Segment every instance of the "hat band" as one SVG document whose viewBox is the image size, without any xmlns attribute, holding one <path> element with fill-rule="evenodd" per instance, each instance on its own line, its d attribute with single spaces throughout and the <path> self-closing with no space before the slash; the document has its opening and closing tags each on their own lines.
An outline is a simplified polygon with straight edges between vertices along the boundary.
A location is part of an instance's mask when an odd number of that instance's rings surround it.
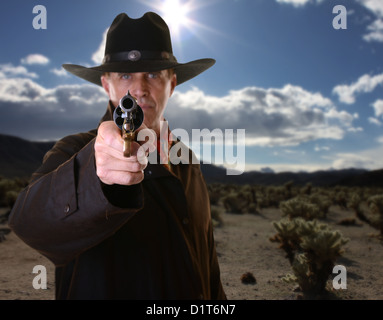
<svg viewBox="0 0 383 320">
<path fill-rule="evenodd" d="M 103 64 L 113 62 L 129 61 L 150 60 L 166 60 L 174 62 L 178 62 L 177 61 L 173 54 L 165 51 L 160 52 L 154 51 L 146 51 L 133 50 L 126 52 L 121 52 L 109 54 L 106 54 L 103 60 Z"/>
</svg>

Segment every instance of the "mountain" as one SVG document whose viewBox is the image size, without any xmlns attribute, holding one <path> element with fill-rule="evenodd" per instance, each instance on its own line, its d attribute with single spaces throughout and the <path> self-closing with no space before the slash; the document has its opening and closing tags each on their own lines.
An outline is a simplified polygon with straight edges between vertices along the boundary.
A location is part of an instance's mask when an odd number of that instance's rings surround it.
<svg viewBox="0 0 383 320">
<path fill-rule="evenodd" d="M 355 185 L 364 186 L 379 186 L 383 187 L 383 181 L 381 173 L 378 171 L 369 171 L 362 169 L 354 169 L 334 170 L 310 172 L 282 172 L 278 173 L 270 172 L 260 172 L 256 171 L 246 172 L 240 175 L 234 176 L 227 176 L 225 168 L 214 166 L 210 164 L 202 164 L 201 169 L 204 175 L 205 179 L 208 183 L 228 183 L 237 184 L 278 185 L 282 185 L 288 182 L 292 182 L 296 185 L 305 185 L 310 182 L 313 186 L 325 187 L 323 186 L 345 185 L 352 186 L 355 181 Z M 364 178 L 367 173 L 369 178 Z"/>
<path fill-rule="evenodd" d="M 354 176 L 354 175 L 349 176 L 344 178 L 339 181 L 338 182 L 339 185 L 352 186 L 364 186 L 379 187 L 383 187 L 383 169 L 378 169 L 380 170 L 369 171 L 359 175 Z"/>
<path fill-rule="evenodd" d="M 383 187 L 383 170 L 368 171 L 363 169 L 355 169 L 335 170 L 311 172 L 301 172 L 297 173 L 291 172 L 274 173 L 271 169 L 267 168 L 261 171 L 256 171 L 246 172 L 240 175 L 227 176 L 225 168 L 209 164 L 201 164 L 201 169 L 207 183 L 253 184 L 262 185 L 282 185 L 288 182 L 292 182 L 296 185 L 303 185 L 310 183 L 314 186 L 332 186 L 336 185 L 353 186 L 362 186 Z M 0 134 L 0 176 L 11 178 L 18 177 L 27 178 L 39 167 L 46 152 L 51 149 L 55 142 L 35 142 L 22 139 L 17 137 Z"/>
<path fill-rule="evenodd" d="M 0 134 L 0 176 L 8 178 L 18 177 L 27 178 L 40 166 L 44 155 L 54 144 L 54 142 L 34 142 L 22 139 L 17 137 Z"/>
</svg>

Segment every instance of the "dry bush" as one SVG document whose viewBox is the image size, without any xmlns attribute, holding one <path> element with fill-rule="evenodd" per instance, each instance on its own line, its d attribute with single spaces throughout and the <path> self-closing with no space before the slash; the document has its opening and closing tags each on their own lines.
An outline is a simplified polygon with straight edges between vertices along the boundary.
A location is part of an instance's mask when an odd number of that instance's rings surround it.
<svg viewBox="0 0 383 320">
<path fill-rule="evenodd" d="M 223 224 L 222 214 L 224 210 L 223 209 L 223 208 L 219 206 L 214 205 L 212 206 L 211 207 L 211 214 L 212 222 L 214 227 L 221 227 Z"/>
<path fill-rule="evenodd" d="M 280 247 L 285 251 L 293 270 L 293 275 L 287 275 L 283 280 L 289 282 L 293 281 L 298 283 L 303 293 L 307 296 L 314 296 L 324 294 L 327 281 L 332 272 L 336 260 L 343 252 L 343 246 L 350 240 L 343 237 L 340 232 L 331 230 L 328 225 L 324 223 L 320 223 L 316 220 L 308 221 L 302 218 L 287 219 L 285 218 L 278 222 L 274 222 L 273 224 L 278 233 L 270 240 L 276 242 L 280 242 Z"/>
<path fill-rule="evenodd" d="M 376 228 L 380 231 L 380 235 L 383 236 L 383 194 L 371 196 L 367 199 L 367 203 L 370 209 L 373 214 L 372 218 L 371 225 Z"/>
<path fill-rule="evenodd" d="M 304 218 L 305 220 L 309 220 L 323 218 L 325 217 L 325 214 L 320 208 L 317 204 L 311 203 L 308 197 L 301 196 L 297 196 L 297 197 L 281 202 L 280 207 L 283 216 L 287 216 L 291 219 L 298 217 Z"/>
<path fill-rule="evenodd" d="M 27 186 L 28 182 L 28 181 L 23 179 L 17 178 L 13 179 L 3 178 L 0 177 L 0 207 L 7 207 L 12 208 L 13 204 L 14 204 L 18 194 L 19 194 L 21 190 Z"/>
</svg>

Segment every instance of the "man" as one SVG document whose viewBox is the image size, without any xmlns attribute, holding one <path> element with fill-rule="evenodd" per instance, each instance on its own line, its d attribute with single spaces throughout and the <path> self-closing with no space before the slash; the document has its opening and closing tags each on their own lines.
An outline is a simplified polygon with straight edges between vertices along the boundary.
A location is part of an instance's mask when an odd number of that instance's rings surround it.
<svg viewBox="0 0 383 320">
<path fill-rule="evenodd" d="M 128 92 L 134 97 L 144 113 L 144 123 L 140 129 L 147 127 L 161 137 L 161 122 L 167 102 L 175 87 L 211 67 L 216 62 L 212 59 L 202 59 L 183 64 L 177 62 L 173 55 L 169 31 L 165 22 L 155 13 L 149 12 L 139 19 L 131 19 L 125 14 L 117 15 L 108 31 L 104 60 L 102 65 L 90 68 L 74 65 L 63 65 L 66 70 L 88 81 L 103 86 L 110 99 L 107 110 L 96 130 L 63 138 L 46 154 L 42 165 L 33 175 L 30 185 L 20 194 L 11 214 L 9 224 L 16 234 L 24 241 L 50 259 L 56 265 L 56 299 L 226 299 L 222 286 L 212 230 L 208 193 L 198 164 L 188 163 L 148 163 L 145 153 L 137 142 L 131 144 L 132 156 L 124 158 L 121 131 L 112 120 L 114 110 L 121 98 Z"/>
</svg>

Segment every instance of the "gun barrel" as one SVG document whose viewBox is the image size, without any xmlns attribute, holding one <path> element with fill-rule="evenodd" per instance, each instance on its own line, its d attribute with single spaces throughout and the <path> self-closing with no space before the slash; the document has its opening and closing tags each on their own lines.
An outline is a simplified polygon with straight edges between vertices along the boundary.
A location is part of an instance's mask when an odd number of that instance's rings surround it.
<svg viewBox="0 0 383 320">
<path fill-rule="evenodd" d="M 141 125 L 144 119 L 144 114 L 142 108 L 138 104 L 135 98 L 128 93 L 121 98 L 119 104 L 115 109 L 113 113 L 113 119 L 118 127 L 123 131 L 124 120 L 133 121 L 133 125 L 129 127 L 133 130 L 137 130 Z"/>
<path fill-rule="evenodd" d="M 119 105 L 122 110 L 126 113 L 129 112 L 133 112 L 137 107 L 137 103 L 134 97 L 132 97 L 128 92 L 128 94 L 121 98 Z"/>
</svg>

